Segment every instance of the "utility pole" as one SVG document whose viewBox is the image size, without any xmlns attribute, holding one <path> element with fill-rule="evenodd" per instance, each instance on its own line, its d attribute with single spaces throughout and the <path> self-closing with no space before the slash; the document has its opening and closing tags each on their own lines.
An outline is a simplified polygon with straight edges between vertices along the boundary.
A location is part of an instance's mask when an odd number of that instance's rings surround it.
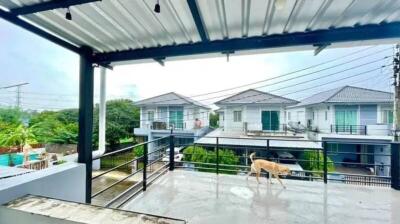
<svg viewBox="0 0 400 224">
<path fill-rule="evenodd" d="M 394 140 L 397 141 L 399 140 L 398 132 L 400 129 L 400 46 L 398 43 L 395 48 L 395 52 L 393 62 L 393 70 L 394 86 L 395 90 L 394 109 L 394 120 L 393 124 L 394 134 Z"/>
<path fill-rule="evenodd" d="M 0 87 L 0 89 L 7 89 L 16 87 L 17 88 L 17 92 L 16 99 L 17 108 L 20 108 L 21 106 L 21 87 L 25 85 L 27 85 L 30 83 L 19 83 L 21 84 L 17 84 L 8 86 Z"/>
</svg>

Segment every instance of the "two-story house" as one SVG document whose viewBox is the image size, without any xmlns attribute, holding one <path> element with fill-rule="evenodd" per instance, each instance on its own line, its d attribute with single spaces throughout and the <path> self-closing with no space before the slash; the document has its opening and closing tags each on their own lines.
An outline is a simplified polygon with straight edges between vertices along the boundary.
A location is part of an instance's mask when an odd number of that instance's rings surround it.
<svg viewBox="0 0 400 224">
<path fill-rule="evenodd" d="M 167 136 L 172 132 L 180 136 L 179 140 L 182 141 L 192 142 L 196 139 L 206 134 L 209 128 L 209 114 L 211 109 L 205 105 L 188 97 L 172 92 L 168 93 L 142 100 L 134 104 L 140 107 L 140 127 L 134 129 L 135 136 L 141 137 L 145 141 L 150 141 L 154 139 Z M 150 153 L 152 149 L 149 148 Z"/>
<path fill-rule="evenodd" d="M 286 122 L 286 107 L 297 104 L 298 101 L 290 99 L 253 89 L 248 89 L 250 90 L 243 91 L 234 95 L 221 100 L 215 103 L 220 109 L 218 110 L 220 126 L 226 131 L 233 132 L 261 131 L 266 132 L 275 132 L 284 131 Z"/>
<path fill-rule="evenodd" d="M 388 144 L 392 139 L 391 133 L 393 122 L 393 93 L 350 86 L 345 86 L 338 88 L 318 93 L 311 96 L 303 100 L 298 104 L 287 109 L 288 124 L 302 124 L 310 129 L 309 136 L 313 136 L 314 139 L 328 141 L 327 145 L 330 158 L 332 158 L 339 171 L 346 172 L 354 172 L 354 167 L 350 170 L 347 168 L 352 166 L 358 167 L 359 172 L 367 174 L 374 173 L 381 176 L 388 176 L 390 173 L 390 166 L 383 164 L 390 164 L 390 148 Z"/>
<path fill-rule="evenodd" d="M 389 135 L 393 121 L 393 95 L 392 93 L 350 86 L 346 86 L 315 94 L 303 100 L 298 104 L 288 108 L 287 113 L 288 122 L 300 123 L 320 133 L 346 134 L 359 135 L 369 135 L 373 136 L 380 135 L 385 136 Z"/>
</svg>

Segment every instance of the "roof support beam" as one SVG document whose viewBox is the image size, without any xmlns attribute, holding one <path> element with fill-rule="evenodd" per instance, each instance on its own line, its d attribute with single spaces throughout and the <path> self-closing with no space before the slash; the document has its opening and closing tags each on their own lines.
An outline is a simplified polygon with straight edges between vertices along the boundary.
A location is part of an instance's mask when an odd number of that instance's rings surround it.
<svg viewBox="0 0 400 224">
<path fill-rule="evenodd" d="M 159 58 L 155 58 L 153 59 L 161 65 L 161 66 L 165 66 L 165 60 L 164 62 L 165 58 L 166 57 L 163 57 Z"/>
<path fill-rule="evenodd" d="M 322 45 L 320 44 L 369 40 L 393 38 L 400 38 L 400 23 L 389 23 L 391 24 L 372 25 L 368 25 L 351 28 L 344 28 L 325 30 L 315 31 L 300 33 L 273 35 L 267 36 L 213 41 L 179 45 L 175 46 L 157 47 L 106 53 L 102 53 L 94 55 L 93 62 L 104 62 L 108 63 L 120 61 L 147 59 L 151 59 L 163 57 L 167 58 L 170 57 L 185 56 L 212 53 L 217 53 L 234 51 L 263 49 L 285 47 Z"/>
<path fill-rule="evenodd" d="M 53 0 L 51 1 L 43 2 L 36 4 L 21 7 L 17 8 L 11 10 L 12 13 L 16 15 L 22 15 L 29 14 L 46 11 L 56 9 L 63 8 L 67 8 L 71 6 L 89 3 L 98 1 L 102 1 L 100 0 Z"/>
<path fill-rule="evenodd" d="M 313 45 L 317 48 L 314 50 L 314 56 L 316 56 L 326 48 L 332 44 L 329 43 L 325 43 L 327 44 L 317 44 Z"/>
<path fill-rule="evenodd" d="M 187 0 L 188 5 L 195 23 L 197 29 L 199 33 L 201 40 L 204 42 L 208 41 L 207 33 L 203 24 L 199 11 L 196 1 L 197 0 Z"/>
<path fill-rule="evenodd" d="M 7 21 L 25 29 L 42 37 L 54 43 L 74 52 L 80 54 L 82 50 L 78 47 L 72 44 L 41 29 L 19 18 L 15 15 L 9 12 L 7 12 L 2 9 L 0 9 L 0 18 L 2 18 Z"/>
</svg>

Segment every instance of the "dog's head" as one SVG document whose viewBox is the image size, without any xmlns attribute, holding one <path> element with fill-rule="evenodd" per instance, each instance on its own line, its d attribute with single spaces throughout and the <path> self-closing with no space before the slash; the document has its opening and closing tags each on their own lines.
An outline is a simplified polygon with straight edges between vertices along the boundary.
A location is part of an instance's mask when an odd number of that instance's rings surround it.
<svg viewBox="0 0 400 224">
<path fill-rule="evenodd" d="M 279 166 L 279 174 L 284 176 L 292 174 L 291 173 L 291 172 L 289 168 L 290 167 L 285 166 L 281 166 L 280 168 Z"/>
</svg>

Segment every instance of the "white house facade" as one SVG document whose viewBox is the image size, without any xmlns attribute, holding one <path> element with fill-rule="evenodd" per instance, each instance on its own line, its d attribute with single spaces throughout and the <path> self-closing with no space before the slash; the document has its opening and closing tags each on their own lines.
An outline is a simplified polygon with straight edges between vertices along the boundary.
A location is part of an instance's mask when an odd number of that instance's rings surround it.
<svg viewBox="0 0 400 224">
<path fill-rule="evenodd" d="M 393 95 L 392 93 L 350 86 L 345 86 L 340 88 L 335 89 L 319 93 L 305 99 L 298 104 L 287 109 L 287 114 L 288 122 L 301 124 L 319 133 L 328 134 L 342 134 L 379 136 L 387 136 L 391 134 L 393 119 Z"/>
<path fill-rule="evenodd" d="M 216 111 L 219 115 L 220 127 L 223 127 L 224 131 L 234 132 L 253 131 L 282 131 L 285 129 L 286 121 L 286 107 L 298 103 L 297 101 L 268 93 L 252 89 L 250 89 L 239 93 L 230 97 L 221 100 L 215 103 L 220 109 Z"/>
<path fill-rule="evenodd" d="M 206 134 L 209 130 L 209 116 L 211 109 L 208 107 L 188 97 L 172 92 L 142 100 L 135 104 L 140 107 L 140 127 L 134 129 L 134 134 L 149 141 L 170 135 L 171 131 L 175 134 L 180 135 L 182 140 L 186 140 L 188 142 L 192 142 L 196 139 Z M 149 148 L 149 153 L 153 150 Z M 185 135 L 185 139 L 181 137 Z"/>
<path fill-rule="evenodd" d="M 309 133 L 313 133 L 314 140 L 322 140 L 327 142 L 328 151 L 328 155 L 335 163 L 337 171 L 342 172 L 348 172 L 348 168 L 345 167 L 344 163 L 357 164 L 361 164 L 357 167 L 353 167 L 357 172 L 369 175 L 390 176 L 390 160 L 390 143 L 392 139 L 393 113 L 393 93 L 350 86 L 345 86 L 339 88 L 315 94 L 303 100 L 298 104 L 287 109 L 288 124 L 293 124 L 302 125 L 309 128 Z M 340 175 L 332 178 L 340 178 Z"/>
</svg>

